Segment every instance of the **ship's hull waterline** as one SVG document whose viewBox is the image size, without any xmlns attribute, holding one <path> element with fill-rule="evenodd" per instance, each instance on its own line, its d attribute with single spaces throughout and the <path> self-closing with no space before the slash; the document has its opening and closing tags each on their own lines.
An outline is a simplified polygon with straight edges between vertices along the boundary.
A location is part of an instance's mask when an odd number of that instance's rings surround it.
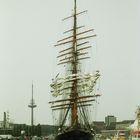
<svg viewBox="0 0 140 140">
<path fill-rule="evenodd" d="M 92 133 L 82 130 L 78 129 L 74 129 L 63 133 L 56 136 L 55 140 L 94 140 L 94 135 Z"/>
</svg>

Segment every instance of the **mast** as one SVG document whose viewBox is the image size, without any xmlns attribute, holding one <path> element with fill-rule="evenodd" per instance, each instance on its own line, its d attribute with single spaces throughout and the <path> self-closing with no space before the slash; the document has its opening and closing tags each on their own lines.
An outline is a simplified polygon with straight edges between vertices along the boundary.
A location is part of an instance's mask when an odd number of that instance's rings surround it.
<svg viewBox="0 0 140 140">
<path fill-rule="evenodd" d="M 80 62 L 82 61 L 90 58 L 88 54 L 88 49 L 92 47 L 89 43 L 88 39 L 95 37 L 96 37 L 96 34 L 93 34 L 94 29 L 84 29 L 85 25 L 79 25 L 77 24 L 78 18 L 79 15 L 83 14 L 88 11 L 77 12 L 77 0 L 74 0 L 74 9 L 73 14 L 61 20 L 63 21 L 67 20 L 71 18 L 73 19 L 73 27 L 62 33 L 66 34 L 68 33 L 72 35 L 67 35 L 67 36 L 57 41 L 57 43 L 53 46 L 58 47 L 60 46 L 61 50 L 59 52 L 57 57 L 58 61 L 58 65 L 64 65 L 64 67 L 68 68 L 68 72 L 70 72 L 69 74 L 64 77 L 60 77 L 56 76 L 52 81 L 51 88 L 51 95 L 57 99 L 54 101 L 49 102 L 51 105 L 52 110 L 59 110 L 63 111 L 65 110 L 63 118 L 60 126 L 63 127 L 67 120 L 66 119 L 69 114 L 71 115 L 71 122 L 70 122 L 72 127 L 76 127 L 81 121 L 81 117 L 83 117 L 85 123 L 85 113 L 83 107 L 87 107 L 92 105 L 91 102 L 96 100 L 95 99 L 98 95 L 94 94 L 92 97 L 91 93 L 95 88 L 96 82 L 100 76 L 99 72 L 98 70 L 94 72 L 90 73 L 82 73 L 80 67 L 82 63 Z M 78 119 L 78 114 L 83 114 Z M 56 97 L 61 97 L 62 98 L 58 98 Z"/>
<path fill-rule="evenodd" d="M 3 126 L 4 131 L 6 129 L 6 125 L 7 121 L 5 120 L 7 120 L 6 116 L 6 112 L 4 112 L 4 116 L 3 121 L 3 123 L 4 121 Z"/>
<path fill-rule="evenodd" d="M 77 74 L 77 60 L 78 62 L 77 57 L 77 29 L 76 31 L 77 25 L 77 15 L 76 17 L 77 13 L 77 9 L 76 0 L 74 0 L 74 18 L 73 33 L 73 53 L 74 51 L 73 55 L 74 57 L 72 65 L 72 74 Z M 71 109 L 71 116 L 72 114 L 71 119 L 71 124 L 75 126 L 78 124 L 78 120 L 77 109 L 77 95 L 78 97 L 77 92 L 77 80 L 76 78 L 73 82 L 71 96 L 72 99 L 73 97 L 74 101 L 74 102 Z"/>
</svg>

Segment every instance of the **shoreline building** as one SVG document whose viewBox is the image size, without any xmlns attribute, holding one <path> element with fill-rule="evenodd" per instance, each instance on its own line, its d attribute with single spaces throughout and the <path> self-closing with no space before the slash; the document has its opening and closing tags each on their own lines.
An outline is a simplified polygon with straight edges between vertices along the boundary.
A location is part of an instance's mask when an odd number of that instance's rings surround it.
<svg viewBox="0 0 140 140">
<path fill-rule="evenodd" d="M 106 126 L 110 126 L 111 123 L 116 123 L 117 119 L 116 117 L 112 115 L 109 115 L 105 117 L 105 120 Z"/>
</svg>

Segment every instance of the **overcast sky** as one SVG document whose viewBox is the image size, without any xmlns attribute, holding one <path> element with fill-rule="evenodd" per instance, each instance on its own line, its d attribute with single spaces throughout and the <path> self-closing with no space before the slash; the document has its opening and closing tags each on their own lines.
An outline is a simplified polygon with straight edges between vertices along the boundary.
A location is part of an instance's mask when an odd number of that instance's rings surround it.
<svg viewBox="0 0 140 140">
<path fill-rule="evenodd" d="M 72 0 L 0 0 L 0 120 L 3 120 L 3 111 L 9 111 L 10 119 L 17 123 L 30 123 L 30 110 L 28 107 L 31 97 L 31 89 L 32 79 L 34 82 L 34 96 L 37 107 L 35 110 L 35 124 L 39 123 L 44 124 L 52 124 L 52 119 L 50 107 L 48 103 L 50 99 L 50 88 L 49 86 L 54 75 L 56 67 L 56 51 L 53 46 L 57 40 L 61 38 L 63 26 L 61 19 L 71 14 L 73 2 Z M 118 121 L 128 119 L 134 119 L 136 107 L 140 104 L 140 35 L 140 0 L 78 0 L 78 6 L 80 10 L 89 10 L 85 21 L 92 27 L 94 28 L 97 35 L 96 42 L 98 61 L 98 68 L 101 72 L 100 88 L 102 95 L 97 106 L 96 115 L 96 120 L 104 120 L 106 115 L 113 115 L 117 117 Z"/>
</svg>

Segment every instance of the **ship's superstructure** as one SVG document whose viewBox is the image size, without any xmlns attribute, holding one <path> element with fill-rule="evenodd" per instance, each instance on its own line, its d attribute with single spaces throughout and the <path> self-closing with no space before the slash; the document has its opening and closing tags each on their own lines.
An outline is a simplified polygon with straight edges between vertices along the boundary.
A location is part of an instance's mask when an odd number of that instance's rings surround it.
<svg viewBox="0 0 140 140">
<path fill-rule="evenodd" d="M 132 140 L 140 140 L 140 106 L 139 106 L 136 111 L 136 118 L 133 125 L 131 126 L 132 130 L 131 132 L 132 136 Z"/>
<path fill-rule="evenodd" d="M 78 1 L 74 0 L 74 7 L 73 14 L 69 17 L 62 19 L 65 20 L 72 18 L 73 20 L 73 27 L 63 33 L 68 35 L 62 39 L 58 41 L 55 47 L 60 47 L 59 55 L 57 57 L 59 60 L 58 65 L 62 65 L 64 66 L 66 71 L 65 76 L 61 77 L 60 74 L 55 77 L 52 81 L 51 88 L 51 92 L 54 98 L 54 100 L 49 102 L 53 111 L 59 111 L 60 113 L 60 117 L 61 119 L 59 120 L 60 126 L 58 130 L 58 134 L 56 138 L 56 140 L 64 140 L 68 139 L 75 140 L 89 140 L 93 139 L 93 131 L 90 125 L 88 115 L 88 107 L 93 105 L 93 102 L 95 102 L 97 97 L 101 95 L 95 93 L 96 87 L 96 83 L 100 76 L 99 72 L 98 70 L 93 72 L 87 73 L 86 74 L 83 70 L 82 72 L 82 62 L 90 58 L 88 54 L 89 49 L 92 47 L 89 42 L 89 39 L 95 37 L 94 30 L 92 29 L 85 30 L 85 26 L 78 22 L 78 16 L 82 14 L 87 12 L 88 11 L 77 12 L 77 2 Z"/>
</svg>

